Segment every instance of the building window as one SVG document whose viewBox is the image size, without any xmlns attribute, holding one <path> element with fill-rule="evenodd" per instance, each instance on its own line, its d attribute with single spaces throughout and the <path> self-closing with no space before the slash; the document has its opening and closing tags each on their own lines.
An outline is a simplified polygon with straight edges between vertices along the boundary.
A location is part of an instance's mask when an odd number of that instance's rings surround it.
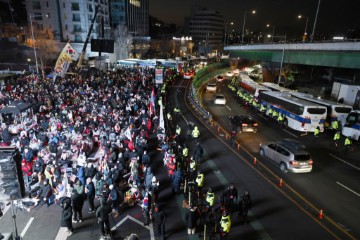
<svg viewBox="0 0 360 240">
<path fill-rule="evenodd" d="M 46 7 L 49 7 L 49 4 L 47 0 L 46 5 Z"/>
<path fill-rule="evenodd" d="M 32 4 L 32 8 L 37 10 L 41 9 L 41 6 L 39 1 L 33 1 Z"/>
<path fill-rule="evenodd" d="M 88 4 L 88 10 L 89 12 L 93 12 L 93 5 L 92 4 Z"/>
<path fill-rule="evenodd" d="M 81 25 L 77 24 L 74 24 L 74 29 L 72 30 L 76 33 L 81 32 Z"/>
<path fill-rule="evenodd" d="M 40 13 L 34 13 L 34 18 L 35 20 L 42 21 L 42 14 Z"/>
<path fill-rule="evenodd" d="M 68 30 L 68 25 L 65 25 L 65 30 Z"/>
<path fill-rule="evenodd" d="M 65 3 L 63 3 L 63 8 L 65 8 Z"/>
<path fill-rule="evenodd" d="M 73 3 L 75 2 L 71 3 L 71 10 L 74 11 L 79 11 L 80 10 L 79 3 Z"/>
<path fill-rule="evenodd" d="M 91 23 L 92 19 L 92 15 L 90 13 L 88 16 L 88 19 Z"/>
<path fill-rule="evenodd" d="M 78 34 L 76 34 L 75 37 L 75 42 L 82 42 L 82 36 Z"/>
<path fill-rule="evenodd" d="M 80 22 L 80 14 L 73 14 L 73 16 L 72 20 L 75 22 Z"/>
</svg>

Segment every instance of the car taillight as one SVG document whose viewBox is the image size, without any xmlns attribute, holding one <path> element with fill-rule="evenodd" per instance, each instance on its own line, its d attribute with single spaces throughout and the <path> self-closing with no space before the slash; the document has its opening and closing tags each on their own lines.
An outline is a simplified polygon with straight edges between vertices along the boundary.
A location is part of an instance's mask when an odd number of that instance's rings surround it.
<svg viewBox="0 0 360 240">
<path fill-rule="evenodd" d="M 299 165 L 299 162 L 295 161 L 290 161 L 290 165 L 296 166 Z"/>
<path fill-rule="evenodd" d="M 254 124 L 252 125 L 256 127 L 259 125 L 256 123 Z"/>
<path fill-rule="evenodd" d="M 313 160 L 309 160 L 308 163 L 310 165 L 314 164 L 313 163 Z"/>
<path fill-rule="evenodd" d="M 242 124 L 242 126 L 248 126 L 248 124 Z"/>
</svg>

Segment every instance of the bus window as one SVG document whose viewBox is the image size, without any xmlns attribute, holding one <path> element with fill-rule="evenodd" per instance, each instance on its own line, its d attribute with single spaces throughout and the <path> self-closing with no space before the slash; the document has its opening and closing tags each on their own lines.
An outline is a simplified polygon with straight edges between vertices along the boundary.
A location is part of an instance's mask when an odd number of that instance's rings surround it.
<svg viewBox="0 0 360 240">
<path fill-rule="evenodd" d="M 322 108 L 307 108 L 307 112 L 311 114 L 322 114 L 326 113 L 326 109 Z"/>
<path fill-rule="evenodd" d="M 335 107 L 335 111 L 338 113 L 350 113 L 352 110 L 352 108 L 344 107 Z"/>
</svg>

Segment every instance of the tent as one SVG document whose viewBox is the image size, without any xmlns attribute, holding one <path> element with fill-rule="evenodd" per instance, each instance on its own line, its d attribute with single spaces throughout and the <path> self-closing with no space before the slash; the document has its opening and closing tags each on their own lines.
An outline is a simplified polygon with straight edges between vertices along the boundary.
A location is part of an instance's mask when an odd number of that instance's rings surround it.
<svg viewBox="0 0 360 240">
<path fill-rule="evenodd" d="M 0 113 L 4 113 L 4 114 L 8 113 L 13 114 L 17 114 L 25 111 L 30 108 L 32 107 L 31 103 L 27 103 L 20 101 L 16 101 L 14 102 L 0 110 Z"/>
</svg>

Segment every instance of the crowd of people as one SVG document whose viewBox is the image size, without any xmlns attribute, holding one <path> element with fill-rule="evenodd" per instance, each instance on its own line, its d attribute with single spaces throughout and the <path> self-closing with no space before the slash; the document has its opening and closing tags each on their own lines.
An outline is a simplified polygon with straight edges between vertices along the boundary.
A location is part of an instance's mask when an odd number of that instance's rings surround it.
<svg viewBox="0 0 360 240">
<path fill-rule="evenodd" d="M 88 201 L 89 213 L 94 214 L 100 226 L 101 237 L 111 236 L 109 218 L 117 218 L 120 214 L 120 207 L 124 204 L 131 206 L 138 204 L 142 207 L 145 227 L 153 222 L 156 237 L 165 238 L 165 226 L 167 214 L 159 202 L 159 182 L 151 167 L 152 159 L 151 155 L 157 147 L 161 152 L 164 165 L 171 181 L 172 193 L 177 194 L 184 194 L 186 201 L 183 206 L 187 209 L 185 218 L 189 234 L 201 233 L 205 224 L 216 224 L 222 239 L 226 239 L 231 227 L 231 214 L 238 209 L 245 218 L 251 206 L 250 194 L 246 192 L 239 197 L 235 187 L 232 183 L 217 199 L 211 186 L 204 191 L 206 179 L 201 169 L 204 151 L 200 141 L 201 135 L 198 127 L 191 124 L 186 125 L 183 131 L 178 117 L 181 112 L 178 106 L 172 107 L 166 103 L 167 85 L 177 77 L 176 70 L 165 70 L 165 82 L 160 89 L 154 84 L 154 70 L 149 68 L 123 68 L 114 73 L 94 73 L 82 75 L 72 75 L 61 78 L 37 81 L 33 78 L 27 77 L 6 81 L 1 90 L 0 103 L 2 108 L 19 101 L 31 104 L 31 108 L 19 114 L 1 114 L 1 144 L 16 146 L 22 155 L 22 168 L 26 194 L 34 200 L 35 206 L 56 204 L 62 207 L 61 226 L 68 228 L 68 235 L 74 234 L 74 225 L 83 221 L 84 202 Z M 165 125 L 163 129 L 160 117 L 162 109 L 165 109 L 164 117 Z"/>
</svg>

